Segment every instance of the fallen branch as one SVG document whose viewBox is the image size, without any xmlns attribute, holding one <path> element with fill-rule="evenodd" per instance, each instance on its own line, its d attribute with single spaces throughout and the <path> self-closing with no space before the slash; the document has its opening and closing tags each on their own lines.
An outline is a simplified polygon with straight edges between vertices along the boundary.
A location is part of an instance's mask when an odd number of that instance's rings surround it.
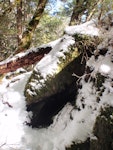
<svg viewBox="0 0 113 150">
<path fill-rule="evenodd" d="M 21 53 L 18 54 L 6 61 L 1 62 L 0 65 L 0 74 L 8 73 L 9 72 L 14 71 L 19 68 L 21 67 L 30 65 L 35 63 L 41 60 L 44 56 L 46 54 L 50 52 L 52 48 L 50 47 L 44 47 L 46 48 L 41 47 L 43 48 L 39 48 L 33 51 L 34 50 L 29 50 L 24 53 L 25 52 Z"/>
</svg>

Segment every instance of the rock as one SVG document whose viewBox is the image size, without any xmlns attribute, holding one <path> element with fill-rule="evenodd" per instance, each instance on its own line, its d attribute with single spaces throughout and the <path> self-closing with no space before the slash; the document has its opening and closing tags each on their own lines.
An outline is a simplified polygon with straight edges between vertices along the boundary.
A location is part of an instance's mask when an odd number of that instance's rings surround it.
<svg viewBox="0 0 113 150">
<path fill-rule="evenodd" d="M 65 36 L 67 37 L 61 37 L 63 38 L 59 41 L 57 43 L 53 48 L 49 54 L 43 58 L 43 60 L 37 64 L 27 84 L 26 85 L 25 92 L 26 100 L 27 104 L 34 103 L 32 102 L 40 101 L 42 98 L 50 96 L 62 91 L 63 90 L 65 90 L 65 88 L 77 80 L 78 78 L 72 76 L 73 73 L 77 75 L 78 76 L 82 76 L 85 70 L 85 66 L 86 60 L 90 56 L 91 56 L 93 51 L 94 51 L 97 44 L 98 42 L 99 44 L 99 38 L 97 37 L 92 37 L 84 35 L 78 35 L 76 34 L 72 36 L 74 37 Z M 46 61 L 49 59 L 51 59 L 49 63 Z M 53 68 L 52 64 L 55 64 L 55 67 Z M 64 44 L 66 48 L 65 49 L 62 45 Z M 58 47 L 57 52 L 56 49 L 57 45 Z M 47 69 L 45 68 L 49 66 L 49 68 Z M 68 43 L 66 46 L 65 43 Z M 50 71 L 50 72 L 48 71 L 49 69 Z M 55 55 L 54 57 L 52 56 Z M 46 73 L 46 78 L 45 76 Z M 50 54 L 50 58 L 49 56 Z M 52 71 L 52 75 L 51 73 Z"/>
<path fill-rule="evenodd" d="M 90 150 L 90 140 L 88 139 L 83 143 L 79 143 L 77 144 L 73 143 L 70 147 L 66 148 L 66 150 Z"/>
<path fill-rule="evenodd" d="M 53 121 L 53 117 L 62 109 L 67 102 L 71 102 L 73 104 L 74 100 L 75 102 L 76 93 L 77 89 L 76 91 L 76 87 L 77 86 L 73 85 L 69 87 L 63 91 L 56 94 L 50 96 L 46 98 L 44 98 L 40 101 L 35 103 L 33 103 L 27 106 L 27 110 L 33 112 L 33 115 L 31 119 L 31 123 L 29 125 L 33 126 L 31 127 L 35 127 L 39 128 L 42 127 L 46 127 L 50 125 Z"/>
<path fill-rule="evenodd" d="M 113 150 L 113 107 L 109 106 L 108 107 L 101 110 L 101 114 L 98 116 L 97 116 L 93 131 L 93 133 L 94 137 L 90 138 L 83 142 L 79 143 L 74 143 L 69 147 L 65 149 L 68 150 Z"/>
<path fill-rule="evenodd" d="M 25 93 L 27 105 L 27 110 L 33 112 L 33 118 L 32 116 L 30 125 L 33 127 L 43 127 L 47 126 L 51 124 L 53 120 L 53 118 L 63 107 L 67 102 L 71 102 L 75 101 L 76 96 L 77 92 L 77 87 L 76 82 L 78 79 L 77 75 L 78 76 L 82 76 L 83 75 L 85 71 L 86 61 L 87 57 L 91 56 L 93 51 L 94 51 L 96 45 L 94 41 L 98 41 L 96 37 L 91 37 L 84 35 L 75 35 L 72 37 L 66 36 L 64 39 L 64 37 L 59 41 L 56 43 L 58 44 L 54 46 L 53 51 L 52 51 L 42 60 L 38 63 L 34 69 L 33 73 L 30 78 L 27 84 L 26 83 Z M 45 72 L 48 71 L 45 67 L 49 65 L 49 69 L 51 70 L 51 67 L 54 62 L 57 66 L 52 71 L 54 70 L 53 74 L 49 73 L 48 73 L 45 78 Z M 47 58 L 51 58 L 50 62 L 46 64 Z M 63 44 L 67 44 L 66 49 L 62 47 Z M 60 54 L 61 57 L 56 58 L 57 54 Z M 60 48 L 56 50 L 57 45 Z M 53 58 L 53 54 L 55 55 Z M 75 74 L 75 76 L 72 75 Z"/>
<path fill-rule="evenodd" d="M 97 117 L 96 122 L 94 126 L 94 130 L 93 133 L 95 137 L 96 135 L 97 139 L 95 140 L 92 139 L 90 145 L 90 150 L 113 150 L 113 107 L 108 107 L 103 110 L 101 110 L 101 114 Z"/>
</svg>

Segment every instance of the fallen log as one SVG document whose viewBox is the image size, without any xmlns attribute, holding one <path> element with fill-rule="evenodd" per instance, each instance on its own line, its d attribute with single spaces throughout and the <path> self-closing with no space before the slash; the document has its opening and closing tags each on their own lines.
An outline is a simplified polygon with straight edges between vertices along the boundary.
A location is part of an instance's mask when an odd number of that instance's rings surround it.
<svg viewBox="0 0 113 150">
<path fill-rule="evenodd" d="M 33 50 L 32 49 L 25 52 L 20 53 L 12 57 L 7 59 L 7 60 L 0 62 L 0 74 L 8 73 L 9 72 L 14 71 L 19 68 L 25 66 L 31 65 L 39 61 L 43 58 L 45 54 L 49 53 L 52 49 L 52 47 L 39 47 L 41 48 L 37 48 Z"/>
</svg>

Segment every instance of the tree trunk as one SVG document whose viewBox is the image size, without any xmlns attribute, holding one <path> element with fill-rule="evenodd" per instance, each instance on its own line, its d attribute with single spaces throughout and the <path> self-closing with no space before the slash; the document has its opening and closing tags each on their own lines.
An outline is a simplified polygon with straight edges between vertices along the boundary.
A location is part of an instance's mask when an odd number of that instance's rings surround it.
<svg viewBox="0 0 113 150">
<path fill-rule="evenodd" d="M 17 22 L 17 35 L 18 47 L 20 45 L 22 32 L 22 0 L 19 0 L 17 3 L 17 12 L 16 16 Z"/>
<path fill-rule="evenodd" d="M 39 0 L 36 11 L 35 12 L 33 17 L 29 23 L 26 29 L 23 33 L 22 38 L 20 42 L 19 46 L 16 51 L 16 53 L 18 53 L 24 51 L 30 47 L 31 42 L 33 35 L 34 32 L 37 26 L 38 25 L 44 10 L 45 6 L 47 2 L 47 0 Z"/>
<path fill-rule="evenodd" d="M 97 10 L 97 6 L 98 6 L 104 1 L 102 0 L 97 0 L 99 1 L 95 0 L 94 1 L 90 0 L 76 0 L 76 4 L 75 4 L 71 18 L 69 25 L 75 25 L 79 24 L 83 21 L 81 17 L 83 16 L 81 15 L 85 15 L 86 17 L 85 21 L 83 22 L 88 21 L 89 21 L 95 13 Z"/>
<path fill-rule="evenodd" d="M 83 5 L 84 1 L 82 0 L 76 0 L 76 3 L 73 9 L 73 11 L 69 25 L 75 25 L 80 24 L 81 18 L 80 19 L 81 15 L 82 14 L 83 14 L 87 7 L 87 3 L 89 2 L 86 2 L 86 5 Z"/>
</svg>

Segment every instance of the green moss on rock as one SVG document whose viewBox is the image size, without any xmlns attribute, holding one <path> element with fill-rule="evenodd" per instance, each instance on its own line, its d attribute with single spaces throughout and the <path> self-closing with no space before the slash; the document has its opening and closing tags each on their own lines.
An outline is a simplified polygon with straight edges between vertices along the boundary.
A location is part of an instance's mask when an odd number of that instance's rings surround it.
<svg viewBox="0 0 113 150">
<path fill-rule="evenodd" d="M 74 73 L 75 73 L 79 75 L 83 75 L 83 74 L 85 70 L 85 63 L 83 64 L 79 63 L 81 62 L 81 56 L 79 56 L 79 57 L 75 59 L 57 74 L 53 76 L 47 76 L 46 80 L 45 80 L 41 77 L 42 76 L 36 73 L 38 72 L 34 71 L 27 84 L 26 83 L 25 94 L 27 103 L 31 103 L 37 101 L 37 100 L 41 100 L 43 97 L 47 97 L 63 90 L 64 90 L 72 84 L 75 84 L 76 86 L 76 78 L 71 75 Z M 38 83 L 40 86 L 40 88 L 35 88 L 38 87 Z M 35 94 L 33 94 L 30 95 L 30 93 L 31 92 Z M 31 86 L 34 84 L 36 84 L 35 86 Z M 41 80 L 43 81 L 41 84 Z M 30 90 L 30 92 L 29 92 L 28 91 Z"/>
<path fill-rule="evenodd" d="M 77 77 L 73 77 L 72 74 L 74 73 L 81 76 L 84 72 L 85 70 L 85 66 L 86 60 L 82 58 L 89 52 L 91 56 L 90 50 L 93 51 L 95 50 L 95 46 L 98 45 L 97 39 L 94 37 L 90 37 L 82 35 L 75 35 L 75 44 L 68 47 L 68 51 L 67 52 L 63 52 L 63 57 L 60 57 L 58 61 L 58 65 L 56 69 L 57 70 L 55 74 L 51 76 L 52 75 L 48 75 L 46 79 L 43 79 L 43 78 L 40 73 L 40 72 L 34 70 L 27 84 L 26 83 L 25 94 L 27 103 L 30 103 L 41 100 L 42 98 L 47 97 L 63 90 L 75 82 L 76 82 L 77 79 L 74 79 Z M 82 64 L 81 62 L 82 60 Z M 83 54 L 84 53 L 86 54 Z"/>
</svg>

